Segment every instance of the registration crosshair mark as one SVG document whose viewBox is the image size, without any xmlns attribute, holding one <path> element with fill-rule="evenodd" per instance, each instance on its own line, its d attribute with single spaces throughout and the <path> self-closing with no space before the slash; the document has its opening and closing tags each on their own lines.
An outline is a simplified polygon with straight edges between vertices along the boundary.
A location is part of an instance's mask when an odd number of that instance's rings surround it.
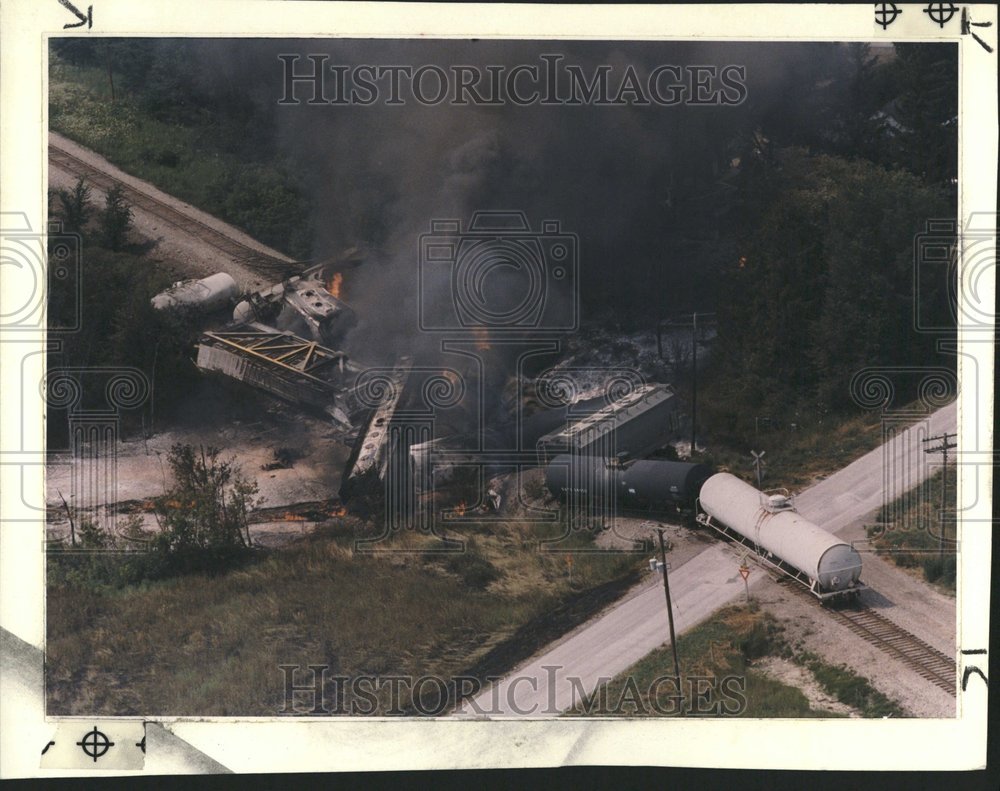
<svg viewBox="0 0 1000 791">
<path fill-rule="evenodd" d="M 903 13 L 894 3 L 890 2 L 875 3 L 875 20 L 884 30 L 895 21 L 897 17 Z"/>
<path fill-rule="evenodd" d="M 87 755 L 92 758 L 95 763 L 101 757 L 106 754 L 115 743 L 109 740 L 109 738 L 95 726 L 92 731 L 85 733 L 81 740 L 76 743 L 83 751 Z"/>
<path fill-rule="evenodd" d="M 942 29 L 954 16 L 958 11 L 958 7 L 953 3 L 948 3 L 936 2 L 934 3 L 929 3 L 923 10 L 933 22 L 937 23 Z"/>
</svg>

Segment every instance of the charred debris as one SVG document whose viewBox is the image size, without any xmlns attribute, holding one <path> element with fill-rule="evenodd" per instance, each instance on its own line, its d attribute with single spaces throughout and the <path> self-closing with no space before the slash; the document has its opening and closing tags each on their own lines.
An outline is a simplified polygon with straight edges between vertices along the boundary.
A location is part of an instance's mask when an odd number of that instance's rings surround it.
<svg viewBox="0 0 1000 791">
<path fill-rule="evenodd" d="M 477 337 L 474 356 L 402 354 L 389 366 L 368 365 L 342 350 L 358 317 L 343 297 L 345 272 L 362 264 L 363 255 L 354 249 L 339 258 L 308 266 L 299 274 L 256 292 L 240 294 L 233 279 L 224 273 L 178 283 L 152 300 L 159 310 L 183 310 L 204 329 L 196 345 L 195 365 L 206 375 L 231 379 L 332 421 L 333 439 L 351 448 L 338 494 L 343 502 L 381 500 L 405 514 L 421 510 L 416 503 L 434 495 L 444 502 L 455 500 L 464 514 L 472 476 L 470 515 L 500 511 L 510 493 L 503 481 L 508 474 L 543 466 L 560 454 L 600 456 L 626 466 L 681 437 L 677 398 L 670 384 L 643 383 L 617 390 L 598 376 L 555 401 L 535 398 L 547 370 L 527 379 L 527 393 L 510 394 L 516 364 L 500 344 L 492 345 L 485 334 Z"/>
</svg>

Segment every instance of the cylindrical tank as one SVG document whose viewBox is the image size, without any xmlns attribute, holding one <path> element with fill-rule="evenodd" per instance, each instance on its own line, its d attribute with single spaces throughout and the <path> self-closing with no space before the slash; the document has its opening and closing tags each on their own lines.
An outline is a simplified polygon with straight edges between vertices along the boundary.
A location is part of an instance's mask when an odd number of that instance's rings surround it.
<svg viewBox="0 0 1000 791">
<path fill-rule="evenodd" d="M 238 296 L 239 290 L 234 279 L 228 273 L 218 273 L 205 278 L 177 282 L 169 289 L 153 297 L 151 303 L 154 309 L 160 310 L 183 307 L 189 308 L 208 313 L 226 307 Z"/>
<path fill-rule="evenodd" d="M 781 505 L 733 475 L 726 473 L 718 473 L 710 477 L 701 487 L 699 502 L 701 509 L 713 519 L 748 539 L 763 551 L 803 572 L 825 592 L 841 591 L 854 587 L 860 577 L 862 564 L 859 552 L 791 509 L 773 510 Z"/>
<path fill-rule="evenodd" d="M 558 498 L 564 497 L 568 491 L 600 499 L 605 495 L 601 493 L 614 491 L 617 502 L 626 507 L 652 509 L 694 503 L 701 485 L 713 472 L 707 465 L 656 459 L 639 460 L 618 469 L 601 457 L 560 454 L 546 467 L 546 487 Z M 579 490 L 586 486 L 586 493 Z"/>
</svg>

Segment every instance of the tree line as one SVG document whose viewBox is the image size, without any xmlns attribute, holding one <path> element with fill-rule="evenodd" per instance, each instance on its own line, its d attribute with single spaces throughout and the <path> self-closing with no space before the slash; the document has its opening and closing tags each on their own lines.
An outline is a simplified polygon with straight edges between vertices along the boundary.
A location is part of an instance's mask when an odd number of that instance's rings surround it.
<svg viewBox="0 0 1000 791">
<path fill-rule="evenodd" d="M 936 326 L 954 326 L 953 274 L 945 265 L 932 273 L 919 271 L 914 242 L 929 220 L 955 218 L 957 163 L 957 50 L 949 45 L 896 45 L 893 58 L 879 63 L 866 45 L 852 45 L 844 51 L 853 65 L 834 82 L 823 82 L 822 123 L 796 124 L 784 117 L 763 128 L 743 153 L 733 214 L 735 254 L 719 271 L 717 304 L 718 332 L 713 348 L 712 382 L 706 396 L 714 400 L 720 422 L 732 426 L 746 413 L 779 414 L 800 411 L 816 416 L 855 409 L 848 389 L 853 374 L 869 366 L 954 366 L 954 358 L 937 351 L 941 335 L 921 334 L 915 328 L 917 277 L 921 278 L 919 310 Z M 916 397 L 916 392 L 900 392 L 903 401 Z"/>
</svg>

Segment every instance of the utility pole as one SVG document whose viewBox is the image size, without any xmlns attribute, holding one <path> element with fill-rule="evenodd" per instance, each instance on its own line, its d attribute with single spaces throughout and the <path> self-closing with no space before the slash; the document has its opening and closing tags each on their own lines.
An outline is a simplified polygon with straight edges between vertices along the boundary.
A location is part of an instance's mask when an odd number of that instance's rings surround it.
<svg viewBox="0 0 1000 791">
<path fill-rule="evenodd" d="M 747 563 L 747 556 L 745 553 L 741 559 L 741 564 L 739 568 L 739 572 L 744 581 L 745 587 L 746 601 L 749 606 L 750 598 L 748 584 L 748 580 L 750 569 Z"/>
<path fill-rule="evenodd" d="M 691 449 L 691 459 L 693 460 L 696 449 L 697 407 L 697 319 L 698 315 L 695 311 L 692 315 L 692 426 Z"/>
<path fill-rule="evenodd" d="M 663 578 L 667 609 L 670 639 L 673 655 L 674 669 L 677 680 L 678 688 L 678 692 L 681 696 L 681 707 L 683 710 L 683 694 L 681 690 L 681 677 L 676 642 L 671 599 L 668 578 L 668 573 L 665 547 L 662 529 L 658 529 L 659 542 L 661 557 L 661 561 L 663 565 Z"/>
<path fill-rule="evenodd" d="M 759 491 L 762 487 L 762 472 L 761 474 L 762 457 L 765 455 L 766 451 L 762 451 L 758 454 L 755 450 L 751 450 L 751 454 L 754 459 L 754 464 L 756 472 L 757 486 Z"/>
<path fill-rule="evenodd" d="M 921 441 L 925 443 L 941 440 L 941 445 L 931 448 L 925 448 L 924 453 L 942 453 L 942 472 L 941 495 L 940 525 L 939 532 L 938 552 L 939 558 L 944 556 L 944 537 L 946 522 L 947 466 L 948 449 L 957 447 L 957 444 L 950 441 L 958 435 L 954 433 L 940 435 L 927 438 Z"/>
<path fill-rule="evenodd" d="M 676 322 L 672 320 L 667 323 L 671 326 L 690 326 L 692 330 L 692 390 L 691 413 L 691 457 L 693 458 L 696 448 L 697 422 L 697 356 L 698 334 L 698 321 L 700 316 L 703 322 L 713 323 L 715 313 L 693 312 L 691 316 L 691 322 Z"/>
<path fill-rule="evenodd" d="M 771 425 L 772 421 L 771 417 L 765 417 L 755 416 L 754 420 L 755 422 L 755 445 L 759 445 L 759 425 L 760 421 L 764 421 L 765 425 L 767 426 Z"/>
</svg>

